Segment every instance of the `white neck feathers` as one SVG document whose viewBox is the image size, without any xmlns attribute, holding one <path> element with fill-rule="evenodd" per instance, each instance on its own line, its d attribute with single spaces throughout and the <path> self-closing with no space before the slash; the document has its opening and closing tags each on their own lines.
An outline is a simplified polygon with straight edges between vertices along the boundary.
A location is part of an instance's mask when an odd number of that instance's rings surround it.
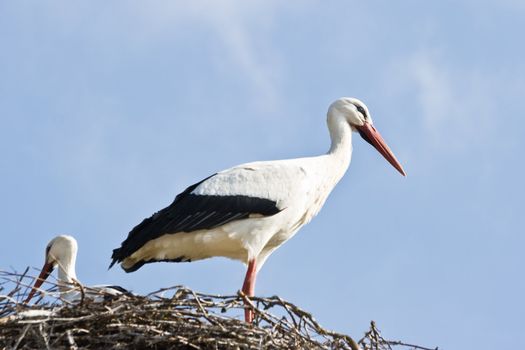
<svg viewBox="0 0 525 350">
<path fill-rule="evenodd" d="M 73 288 L 75 288 L 71 285 L 77 282 L 77 278 L 75 269 L 76 261 L 76 254 L 69 254 L 65 256 L 65 258 L 57 261 L 58 284 L 59 290 L 63 293 L 69 291 Z"/>
<path fill-rule="evenodd" d="M 331 146 L 327 154 L 331 160 L 333 168 L 337 174 L 336 183 L 344 175 L 350 163 L 352 154 L 352 130 L 347 120 L 341 113 L 334 109 L 330 109 L 327 118 L 327 123 L 331 139 Z"/>
</svg>

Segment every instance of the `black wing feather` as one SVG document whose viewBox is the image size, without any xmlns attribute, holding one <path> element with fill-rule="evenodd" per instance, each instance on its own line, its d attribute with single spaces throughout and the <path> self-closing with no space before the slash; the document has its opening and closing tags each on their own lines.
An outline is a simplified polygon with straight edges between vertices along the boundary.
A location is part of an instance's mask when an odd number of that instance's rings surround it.
<svg viewBox="0 0 525 350">
<path fill-rule="evenodd" d="M 198 195 L 190 193 L 200 184 L 215 175 L 213 175 L 189 187 L 177 196 L 171 205 L 154 214 L 149 218 L 145 219 L 130 232 L 126 240 L 122 243 L 121 247 L 113 250 L 111 268 L 116 262 L 121 262 L 140 248 L 149 241 L 157 238 L 165 234 L 175 234 L 179 232 L 190 232 L 205 229 L 212 229 L 235 220 L 245 219 L 252 214 L 257 214 L 265 216 L 270 216 L 282 211 L 277 206 L 275 201 L 263 198 L 238 195 L 225 196 L 211 195 Z M 134 271 L 144 264 L 142 263 L 129 270 Z"/>
</svg>

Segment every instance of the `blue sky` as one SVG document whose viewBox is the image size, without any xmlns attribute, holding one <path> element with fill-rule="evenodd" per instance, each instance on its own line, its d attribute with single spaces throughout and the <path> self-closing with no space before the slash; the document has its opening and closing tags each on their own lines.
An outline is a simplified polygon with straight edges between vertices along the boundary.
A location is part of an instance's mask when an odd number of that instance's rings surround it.
<svg viewBox="0 0 525 350">
<path fill-rule="evenodd" d="M 3 245 L 0 268 L 22 270 L 28 265 L 40 268 L 48 239 L 67 232 L 79 240 L 78 276 L 85 284 L 116 283 L 142 293 L 181 283 L 202 292 L 232 294 L 240 288 L 244 274 L 243 264 L 219 258 L 188 264 L 152 264 L 128 275 L 119 268 L 106 271 L 111 252 L 141 220 L 170 203 L 178 192 L 209 174 L 243 162 L 321 154 L 328 149 L 329 141 L 324 119 L 328 105 L 339 96 L 356 96 L 368 105 L 375 123 L 409 174 L 403 179 L 375 150 L 359 138 L 354 138 L 354 155 L 349 171 L 338 185 L 317 218 L 270 257 L 260 273 L 256 290 L 259 295 L 277 294 L 311 311 L 324 326 L 359 338 L 373 318 L 387 337 L 445 349 L 525 347 L 523 332 L 525 310 L 523 184 L 524 119 L 521 104 L 525 96 L 525 50 L 520 39 L 525 30 L 523 1 L 413 1 L 249 1 L 194 1 L 189 5 L 177 1 L 81 2 L 0 2 L 0 207 Z"/>
</svg>

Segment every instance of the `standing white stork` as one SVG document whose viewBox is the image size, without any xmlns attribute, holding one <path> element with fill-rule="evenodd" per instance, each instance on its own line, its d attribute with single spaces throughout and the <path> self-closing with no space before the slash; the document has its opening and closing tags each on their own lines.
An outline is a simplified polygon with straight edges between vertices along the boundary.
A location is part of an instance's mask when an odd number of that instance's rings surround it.
<svg viewBox="0 0 525 350">
<path fill-rule="evenodd" d="M 331 146 L 328 152 L 321 156 L 282 160 L 247 163 L 217 173 L 189 187 L 177 196 L 172 204 L 144 220 L 132 230 L 120 248 L 113 250 L 111 267 L 118 262 L 126 272 L 135 271 L 147 263 L 162 261 L 187 262 L 218 256 L 239 260 L 247 264 L 247 271 L 242 289 L 245 295 L 253 297 L 257 272 L 271 253 L 291 237 L 317 214 L 332 190 L 347 170 L 352 156 L 352 131 L 357 131 L 366 141 L 372 145 L 404 176 L 404 170 L 373 125 L 369 112 L 364 103 L 354 98 L 340 98 L 330 106 L 327 115 L 327 122 L 331 140 Z M 254 314 L 246 307 L 245 316 L 246 322 L 251 322 Z"/>
<path fill-rule="evenodd" d="M 46 247 L 45 262 L 40 274 L 24 303 L 28 303 L 33 297 L 43 283 L 49 276 L 56 267 L 58 267 L 58 286 L 60 294 L 60 298 L 68 302 L 72 302 L 81 299 L 82 295 L 79 286 L 82 284 L 77 280 L 75 268 L 78 246 L 76 239 L 68 235 L 60 235 L 53 238 Z M 130 294 L 127 290 L 118 286 L 93 286 L 91 287 L 83 287 L 85 297 L 99 301 L 105 298 L 122 294 Z"/>
</svg>

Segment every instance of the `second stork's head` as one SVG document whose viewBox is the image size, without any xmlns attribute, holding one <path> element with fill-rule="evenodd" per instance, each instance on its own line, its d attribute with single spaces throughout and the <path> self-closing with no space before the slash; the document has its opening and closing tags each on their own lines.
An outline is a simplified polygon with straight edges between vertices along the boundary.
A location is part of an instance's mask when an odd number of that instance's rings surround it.
<svg viewBox="0 0 525 350">
<path fill-rule="evenodd" d="M 59 275 L 59 281 L 71 283 L 76 280 L 75 267 L 78 246 L 75 238 L 67 235 L 59 235 L 52 239 L 48 244 L 46 248 L 45 261 L 40 274 L 37 279 L 29 295 L 25 301 L 25 303 L 29 302 L 45 280 L 47 279 L 54 269 L 58 267 Z"/>
</svg>

